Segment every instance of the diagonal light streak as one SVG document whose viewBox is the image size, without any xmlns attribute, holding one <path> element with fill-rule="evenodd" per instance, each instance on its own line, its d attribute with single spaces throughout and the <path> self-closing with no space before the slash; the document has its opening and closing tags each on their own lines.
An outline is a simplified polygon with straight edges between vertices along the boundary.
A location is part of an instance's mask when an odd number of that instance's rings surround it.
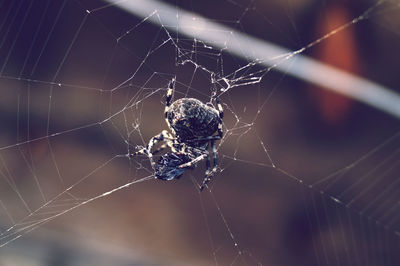
<svg viewBox="0 0 400 266">
<path fill-rule="evenodd" d="M 310 83 L 317 85 L 322 88 L 336 92 L 376 108 L 400 119 L 400 95 L 394 91 L 374 82 L 311 58 L 300 54 L 305 50 L 336 33 L 365 18 L 372 8 L 368 9 L 358 17 L 312 43 L 296 51 L 291 51 L 266 41 L 252 37 L 236 30 L 209 20 L 197 14 L 179 8 L 157 0 L 106 0 L 110 5 L 114 5 L 140 18 L 144 18 L 153 23 L 171 29 L 175 29 L 179 34 L 198 39 L 215 47 L 227 49 L 230 53 L 247 60 L 258 62 L 266 67 L 278 70 Z M 380 0 L 376 5 L 381 4 Z M 156 15 L 151 15 L 156 11 Z"/>
</svg>

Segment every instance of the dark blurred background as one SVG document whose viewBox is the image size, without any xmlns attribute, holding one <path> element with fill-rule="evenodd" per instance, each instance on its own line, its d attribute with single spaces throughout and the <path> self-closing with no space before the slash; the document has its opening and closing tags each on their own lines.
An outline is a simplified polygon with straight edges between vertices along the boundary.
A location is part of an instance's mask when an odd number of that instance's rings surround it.
<svg viewBox="0 0 400 266">
<path fill-rule="evenodd" d="M 199 193 L 196 184 L 202 181 L 205 169 L 202 163 L 193 171 L 189 171 L 178 181 L 164 182 L 157 180 L 143 181 L 87 204 L 79 205 L 107 191 L 152 174 L 148 159 L 141 157 L 129 159 L 123 156 L 167 128 L 163 116 L 166 87 L 172 76 L 178 76 L 175 97 L 196 97 L 205 102 L 210 99 L 212 86 L 209 74 L 192 64 L 182 64 L 183 60 L 189 59 L 223 77 L 247 64 L 246 60 L 219 48 L 208 49 L 200 42 L 135 16 L 103 1 L 0 0 L 0 230 L 0 265 L 320 265 L 399 265 L 399 162 L 400 139 L 398 119 L 354 100 L 293 78 L 286 73 L 270 70 L 259 83 L 236 87 L 221 95 L 225 111 L 224 126 L 225 136 L 218 146 L 220 169 L 209 186 L 211 190 Z M 370 8 L 363 19 L 301 53 L 399 92 L 400 44 L 399 1 L 299 0 L 207 1 L 166 1 L 174 7 L 196 13 L 241 32 L 295 51 L 356 18 Z M 263 66 L 256 65 L 246 71 L 263 73 Z"/>
</svg>

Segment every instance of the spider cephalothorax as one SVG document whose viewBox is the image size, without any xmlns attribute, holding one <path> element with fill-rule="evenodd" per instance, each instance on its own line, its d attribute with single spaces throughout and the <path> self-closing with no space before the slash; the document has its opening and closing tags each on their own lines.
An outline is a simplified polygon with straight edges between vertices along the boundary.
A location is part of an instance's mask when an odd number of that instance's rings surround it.
<svg viewBox="0 0 400 266">
<path fill-rule="evenodd" d="M 167 123 L 172 132 L 172 134 L 165 130 L 151 139 L 146 147 L 134 154 L 144 154 L 148 156 L 152 166 L 155 171 L 155 177 L 162 180 L 170 180 L 179 178 L 186 169 L 194 168 L 199 161 L 206 159 L 206 173 L 200 189 L 202 191 L 217 170 L 218 164 L 215 141 L 223 137 L 222 126 L 223 110 L 215 91 L 212 96 L 217 105 L 217 109 L 210 104 L 205 104 L 198 100 L 193 98 L 185 98 L 179 99 L 172 103 L 171 102 L 175 84 L 175 78 L 170 82 L 166 97 L 165 118 Z M 154 162 L 153 155 L 167 147 L 168 145 L 173 153 L 167 153 L 161 156 L 157 162 Z M 152 151 L 153 146 L 157 143 L 162 141 L 166 141 L 159 149 Z M 209 150 L 210 143 L 213 155 L 213 167 L 211 170 L 211 162 Z"/>
</svg>

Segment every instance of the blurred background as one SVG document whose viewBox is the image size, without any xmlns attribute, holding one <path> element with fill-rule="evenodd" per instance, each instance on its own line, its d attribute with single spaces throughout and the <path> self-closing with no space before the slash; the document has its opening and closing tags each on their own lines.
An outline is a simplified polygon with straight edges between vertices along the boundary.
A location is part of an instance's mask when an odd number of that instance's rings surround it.
<svg viewBox="0 0 400 266">
<path fill-rule="evenodd" d="M 0 265 L 297 265 L 399 265 L 400 224 L 399 205 L 400 142 L 399 119 L 355 100 L 295 78 L 287 72 L 268 68 L 249 59 L 182 33 L 170 25 L 158 25 L 158 12 L 140 18 L 105 1 L 0 0 Z M 372 81 L 399 94 L 400 44 L 400 6 L 398 1 L 295 0 L 207 1 L 164 1 L 180 14 L 180 10 L 190 12 L 249 36 L 275 44 L 292 51 L 307 47 L 301 54 Z M 146 145 L 150 138 L 167 128 L 163 115 L 167 84 L 174 75 L 178 78 L 174 98 L 193 97 L 208 102 L 214 85 L 225 90 L 223 79 L 241 84 L 220 94 L 225 111 L 223 140 L 218 142 L 220 168 L 207 191 L 200 193 L 197 188 L 205 173 L 204 162 L 178 180 L 165 182 L 151 178 L 152 170 L 146 157 L 126 158 L 139 146 Z M 270 61 L 280 64 L 297 60 L 281 57 Z M 245 82 L 248 75 L 263 78 L 258 82 Z M 250 45 L 243 48 L 244 53 L 253 53 Z M 328 36 L 319 43 L 307 46 L 323 36 Z M 129 186 L 104 194 L 127 184 Z M 234 35 L 227 43 L 236 41 Z"/>
</svg>

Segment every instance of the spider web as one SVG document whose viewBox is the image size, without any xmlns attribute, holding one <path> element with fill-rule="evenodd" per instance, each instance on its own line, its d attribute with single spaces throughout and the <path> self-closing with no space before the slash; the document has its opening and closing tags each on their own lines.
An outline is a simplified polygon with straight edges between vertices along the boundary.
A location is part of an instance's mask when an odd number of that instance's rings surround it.
<svg viewBox="0 0 400 266">
<path fill-rule="evenodd" d="M 27 243 L 43 243 L 43 250 L 30 251 L 37 257 L 54 250 L 53 243 L 61 246 L 52 258 L 78 264 L 79 257 L 70 258 L 77 250 L 63 247 L 67 242 L 87 250 L 92 245 L 81 239 L 90 238 L 100 247 L 86 264 L 99 265 L 95 257 L 104 251 L 111 264 L 122 265 L 121 258 L 146 264 L 247 265 L 393 265 L 400 263 L 398 254 L 400 231 L 399 164 L 400 136 L 398 120 L 363 105 L 352 102 L 352 108 L 338 125 L 323 117 L 323 96 L 316 98 L 320 90 L 289 77 L 299 55 L 318 55 L 318 47 L 353 29 L 363 42 L 357 51 L 366 65 L 365 76 L 393 88 L 398 88 L 396 45 L 399 41 L 398 16 L 400 6 L 398 1 L 376 1 L 354 4 L 350 18 L 333 28 L 311 35 L 310 18 L 317 19 L 316 11 L 330 8 L 328 1 L 301 2 L 223 1 L 210 4 L 193 2 L 172 4 L 174 17 L 179 18 L 185 10 L 201 15 L 208 21 L 223 25 L 228 30 L 218 31 L 210 26 L 200 29 L 190 24 L 178 27 L 168 24 L 161 10 L 153 10 L 141 19 L 117 7 L 129 1 L 106 2 L 98 1 L 0 1 L 0 96 L 0 254 L 2 263 L 14 261 L 15 250 L 29 250 Z M 208 103 L 215 87 L 224 106 L 223 139 L 218 142 L 219 170 L 205 192 L 197 192 L 205 171 L 203 163 L 177 181 L 165 182 L 155 180 L 148 158 L 129 156 L 162 130 L 167 129 L 163 115 L 167 85 L 174 76 L 177 80 L 174 98 L 192 97 Z M 292 52 L 280 54 L 264 59 L 254 59 L 250 35 L 290 48 Z M 200 38 L 200 30 L 210 35 L 215 34 L 227 42 L 224 47 Z M 241 56 L 231 50 L 232 43 L 240 43 Z M 375 43 L 370 44 L 369 29 L 375 29 Z M 238 33 L 248 36 L 244 41 L 238 39 Z M 185 34 L 188 27 L 194 36 Z M 109 247 L 121 247 L 117 252 Z M 339 46 L 334 51 L 343 52 Z"/>
</svg>

